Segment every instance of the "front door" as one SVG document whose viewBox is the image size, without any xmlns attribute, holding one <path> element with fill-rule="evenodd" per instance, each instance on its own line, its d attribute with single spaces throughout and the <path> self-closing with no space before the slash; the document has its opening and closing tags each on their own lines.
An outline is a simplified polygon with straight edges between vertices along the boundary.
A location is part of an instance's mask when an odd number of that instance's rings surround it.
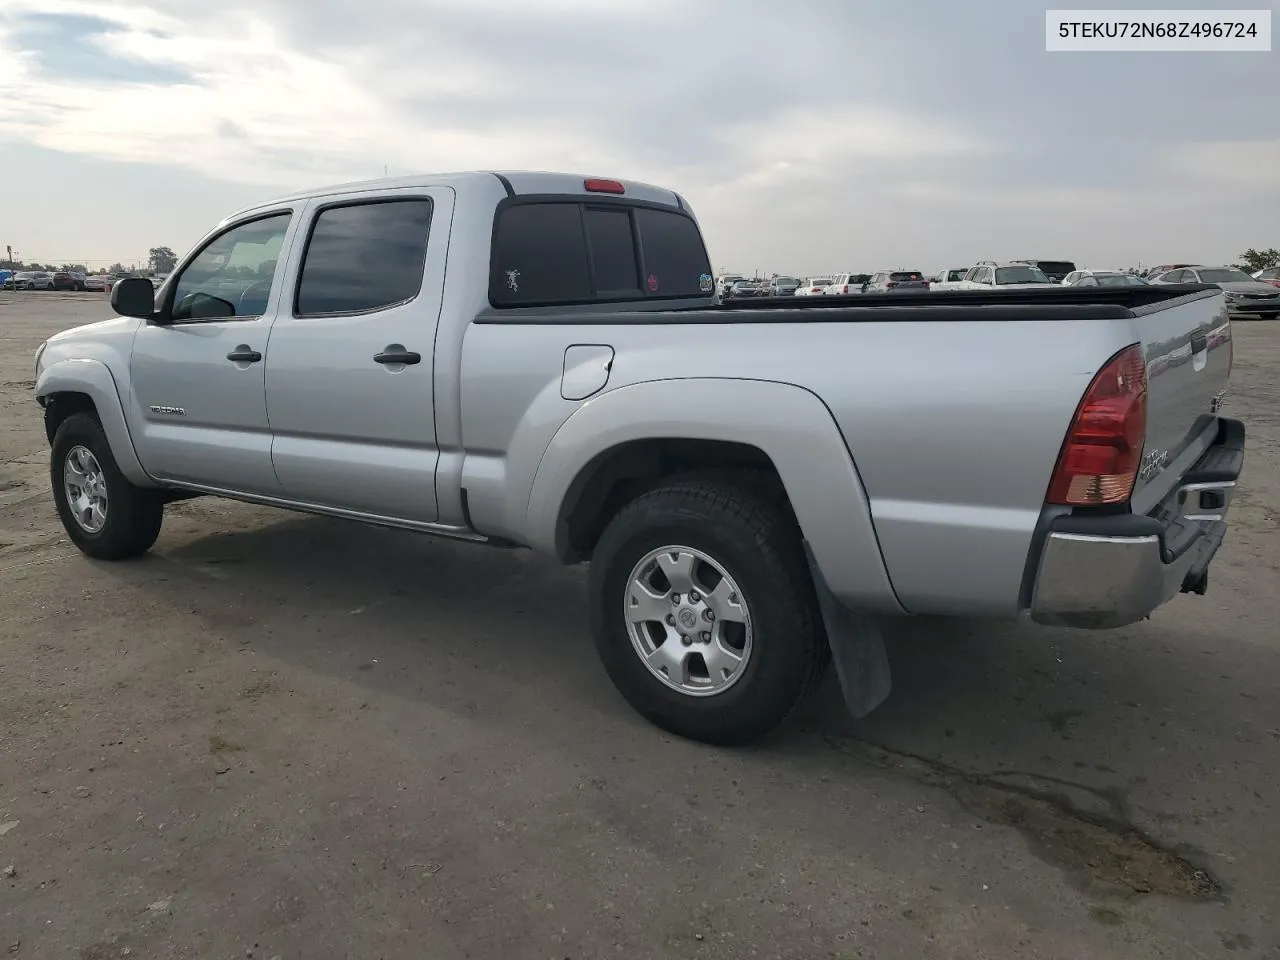
<svg viewBox="0 0 1280 960">
<path fill-rule="evenodd" d="M 256 216 L 214 235 L 166 286 L 154 320 L 140 327 L 134 341 L 131 360 L 131 430 L 143 466 L 154 478 L 228 491 L 264 495 L 280 493 L 270 456 L 271 437 L 266 408 L 264 357 L 278 299 L 278 277 L 289 237 L 293 211 L 286 209 Z"/>
<path fill-rule="evenodd" d="M 444 187 L 385 190 L 327 203 L 317 201 L 308 213 L 309 232 L 301 257 L 289 273 L 290 309 L 282 309 L 274 326 L 266 359 L 267 408 L 273 432 L 272 459 L 286 497 L 297 502 L 349 511 L 354 515 L 420 522 L 436 521 L 435 472 L 438 460 L 433 401 L 433 350 L 442 300 L 454 191 Z M 484 284 L 483 270 L 473 282 Z"/>
</svg>

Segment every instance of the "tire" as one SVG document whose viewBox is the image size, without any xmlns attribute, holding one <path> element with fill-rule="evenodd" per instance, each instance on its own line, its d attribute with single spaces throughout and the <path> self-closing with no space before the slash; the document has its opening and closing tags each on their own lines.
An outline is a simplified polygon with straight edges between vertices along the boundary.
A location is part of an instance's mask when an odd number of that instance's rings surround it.
<svg viewBox="0 0 1280 960">
<path fill-rule="evenodd" d="M 92 413 L 77 413 L 67 418 L 57 430 L 51 449 L 51 481 L 57 512 L 70 539 L 85 555 L 102 560 L 121 560 L 142 555 L 155 543 L 162 525 L 164 502 L 159 492 L 135 487 L 120 471 L 99 420 Z M 101 483 L 94 484 L 106 506 L 101 517 L 88 516 L 86 522 L 78 520 L 68 487 L 68 476 L 99 476 Z M 81 451 L 87 451 L 95 468 L 85 469 L 89 463 Z M 74 454 L 75 459 L 69 475 L 68 461 Z"/>
<path fill-rule="evenodd" d="M 597 651 L 611 680 L 632 707 L 660 728 L 689 739 L 722 746 L 742 745 L 759 739 L 784 722 L 819 679 L 827 659 L 826 640 L 798 529 L 784 513 L 757 495 L 727 483 L 693 479 L 675 481 L 639 496 L 614 517 L 595 546 L 590 569 L 591 623 Z M 693 583 L 711 591 L 681 594 L 681 605 L 671 605 L 672 615 L 637 629 L 627 614 L 636 572 L 651 556 L 667 547 L 684 548 L 678 556 L 695 559 Z M 648 584 L 654 616 L 668 608 L 675 582 L 658 574 Z M 650 667 L 642 657 L 643 648 L 655 664 L 679 656 L 688 668 L 683 678 Z M 724 670 L 726 648 L 742 654 L 740 663 Z M 725 603 L 732 585 L 745 616 Z M 714 585 L 713 567 L 728 576 L 728 584 Z M 741 626 L 733 622 L 736 616 L 750 623 L 750 646 Z M 708 607 L 722 611 L 705 631 Z M 689 627 L 691 642 L 685 644 L 675 631 Z"/>
</svg>

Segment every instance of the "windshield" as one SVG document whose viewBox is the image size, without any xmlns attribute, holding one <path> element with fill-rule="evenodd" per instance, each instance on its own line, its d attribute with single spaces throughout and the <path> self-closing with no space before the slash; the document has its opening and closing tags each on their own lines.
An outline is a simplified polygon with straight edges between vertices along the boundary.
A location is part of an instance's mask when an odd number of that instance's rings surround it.
<svg viewBox="0 0 1280 960">
<path fill-rule="evenodd" d="M 923 275 L 918 271 L 901 271 L 897 272 L 893 272 L 890 277 L 891 281 L 899 282 L 908 281 L 918 281 L 923 280 Z"/>
<path fill-rule="evenodd" d="M 968 270 L 963 269 L 951 270 L 946 272 L 946 282 L 957 282 L 962 281 Z"/>
<path fill-rule="evenodd" d="M 998 268 L 995 272 L 995 282 L 997 285 L 1004 284 L 1047 283 L 1051 282 L 1041 270 L 1030 266 L 1019 266 L 1013 267 Z"/>
<path fill-rule="evenodd" d="M 1253 282 L 1253 278 L 1239 270 L 1227 269 L 1205 269 L 1197 272 L 1201 283 L 1248 282 Z"/>
<path fill-rule="evenodd" d="M 1137 278 L 1126 274 L 1094 274 L 1095 278 L 1100 286 L 1111 286 L 1145 285 L 1144 282 Z"/>
<path fill-rule="evenodd" d="M 1048 261 L 1042 260 L 1035 263 L 1039 270 L 1046 274 L 1059 274 L 1064 275 L 1076 270 L 1075 265 L 1068 261 Z"/>
<path fill-rule="evenodd" d="M 791 277 L 778 277 L 774 279 L 774 284 L 781 287 L 783 286 L 798 287 L 801 281 L 797 278 Z"/>
<path fill-rule="evenodd" d="M 811 286 L 815 287 L 822 286 L 828 286 L 832 284 L 832 278 L 809 278 L 806 282 L 805 286 Z"/>
</svg>

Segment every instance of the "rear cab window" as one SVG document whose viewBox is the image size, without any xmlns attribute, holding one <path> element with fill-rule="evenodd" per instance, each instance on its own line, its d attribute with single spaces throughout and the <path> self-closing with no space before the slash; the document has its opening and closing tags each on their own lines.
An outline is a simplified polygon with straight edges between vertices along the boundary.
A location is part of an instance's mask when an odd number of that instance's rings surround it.
<svg viewBox="0 0 1280 960">
<path fill-rule="evenodd" d="M 492 240 L 489 298 L 494 307 L 540 306 L 710 297 L 714 290 L 710 263 L 699 229 L 691 217 L 678 210 L 628 201 L 517 198 L 498 207 Z"/>
</svg>

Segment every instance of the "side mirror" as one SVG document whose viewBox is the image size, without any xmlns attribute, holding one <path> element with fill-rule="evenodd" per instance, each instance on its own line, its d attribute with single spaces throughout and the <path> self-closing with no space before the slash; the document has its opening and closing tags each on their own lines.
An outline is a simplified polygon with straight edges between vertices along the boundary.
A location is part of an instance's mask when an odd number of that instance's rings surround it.
<svg viewBox="0 0 1280 960">
<path fill-rule="evenodd" d="M 124 278 L 113 284 L 111 292 L 111 304 L 114 311 L 122 316 L 142 318 L 151 318 L 155 309 L 155 291 L 149 279 L 141 278 Z"/>
</svg>

